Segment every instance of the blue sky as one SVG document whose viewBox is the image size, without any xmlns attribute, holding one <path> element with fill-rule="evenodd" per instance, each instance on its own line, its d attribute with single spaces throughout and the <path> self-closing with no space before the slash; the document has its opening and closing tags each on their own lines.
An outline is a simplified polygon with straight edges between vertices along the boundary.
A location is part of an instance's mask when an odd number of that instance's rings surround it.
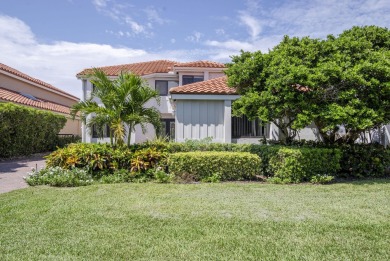
<svg viewBox="0 0 390 261">
<path fill-rule="evenodd" d="M 198 0 L 194 1 L 172 0 L 161 1 L 153 0 L 32 0 L 0 0 L 0 62 L 47 82 L 74 95 L 81 97 L 81 82 L 75 78 L 75 74 L 85 68 L 161 59 L 184 61 L 199 60 L 230 61 L 229 56 L 236 54 L 242 49 L 248 51 L 261 50 L 265 52 L 277 44 L 284 35 L 322 38 L 329 34 L 338 34 L 354 25 L 376 25 L 390 28 L 390 0 L 300 0 L 296 1 L 266 0 Z"/>
</svg>

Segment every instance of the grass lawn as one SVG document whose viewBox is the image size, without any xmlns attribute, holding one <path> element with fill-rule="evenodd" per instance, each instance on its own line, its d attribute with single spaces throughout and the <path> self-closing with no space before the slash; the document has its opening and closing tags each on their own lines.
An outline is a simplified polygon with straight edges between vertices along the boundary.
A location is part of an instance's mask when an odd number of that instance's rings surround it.
<svg viewBox="0 0 390 261">
<path fill-rule="evenodd" d="M 0 260 L 390 260 L 390 180 L 367 181 L 318 186 L 312 185 L 277 185 L 254 183 L 189 184 L 130 184 L 98 185 L 76 188 L 35 187 L 0 195 Z"/>
</svg>

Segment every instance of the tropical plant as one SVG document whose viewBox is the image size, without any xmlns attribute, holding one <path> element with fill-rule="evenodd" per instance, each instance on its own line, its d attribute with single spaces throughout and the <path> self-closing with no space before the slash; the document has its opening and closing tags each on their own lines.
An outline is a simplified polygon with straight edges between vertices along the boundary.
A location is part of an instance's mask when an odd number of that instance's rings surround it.
<svg viewBox="0 0 390 261">
<path fill-rule="evenodd" d="M 104 127 L 108 125 L 110 129 L 110 143 L 121 145 L 125 143 L 125 138 L 127 135 L 127 143 L 129 146 L 131 139 L 131 133 L 135 130 L 135 126 L 139 124 L 143 132 L 146 133 L 146 124 L 152 124 L 158 133 L 160 129 L 160 115 L 158 110 L 154 107 L 146 108 L 145 104 L 154 98 L 159 104 L 159 94 L 150 88 L 144 80 L 140 76 L 130 73 L 121 72 L 117 79 L 110 79 L 101 69 L 93 68 L 93 74 L 89 75 L 91 83 L 94 85 L 91 95 L 87 100 L 79 102 L 73 106 L 71 111 L 73 118 L 80 112 L 81 117 L 89 129 L 95 127 L 99 136 L 102 137 Z"/>
<path fill-rule="evenodd" d="M 229 86 L 235 87 L 242 96 L 233 103 L 233 114 L 238 115 L 244 114 L 250 118 L 259 118 L 265 123 L 271 122 L 278 126 L 286 143 L 291 143 L 298 130 L 303 128 L 311 123 L 315 123 L 324 142 L 329 144 L 338 143 L 353 143 L 361 135 L 390 121 L 390 29 L 374 26 L 354 27 L 337 36 L 330 35 L 324 40 L 318 39 L 291 37 L 285 36 L 283 40 L 268 53 L 264 54 L 259 51 L 254 53 L 244 52 L 238 56 L 234 56 L 226 71 Z M 344 133 L 339 132 L 341 125 L 345 129 Z"/>
</svg>

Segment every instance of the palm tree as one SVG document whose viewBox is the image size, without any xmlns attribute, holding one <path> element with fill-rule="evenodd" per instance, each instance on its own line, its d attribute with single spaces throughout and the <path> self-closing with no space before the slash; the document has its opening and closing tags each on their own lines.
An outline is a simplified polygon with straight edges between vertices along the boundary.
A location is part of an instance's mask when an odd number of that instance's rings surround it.
<svg viewBox="0 0 390 261">
<path fill-rule="evenodd" d="M 145 104 L 150 100 L 155 98 L 158 104 L 160 100 L 158 92 L 152 90 L 142 78 L 134 74 L 122 72 L 115 80 L 110 79 L 102 70 L 94 68 L 91 76 L 91 82 L 94 86 L 91 96 L 88 100 L 79 102 L 72 107 L 71 113 L 74 118 L 79 112 L 89 130 L 94 126 L 98 131 L 98 135 L 102 136 L 103 127 L 107 124 L 110 128 L 110 142 L 120 145 L 125 143 L 125 137 L 128 135 L 127 144 L 130 145 L 131 138 L 131 133 L 135 130 L 135 126 L 139 124 L 141 126 L 143 133 L 145 133 L 147 124 L 153 125 L 158 134 L 161 124 L 159 111 L 155 107 L 145 108 Z M 100 99 L 102 107 L 95 101 L 95 98 Z M 90 114 L 92 117 L 87 118 Z"/>
</svg>

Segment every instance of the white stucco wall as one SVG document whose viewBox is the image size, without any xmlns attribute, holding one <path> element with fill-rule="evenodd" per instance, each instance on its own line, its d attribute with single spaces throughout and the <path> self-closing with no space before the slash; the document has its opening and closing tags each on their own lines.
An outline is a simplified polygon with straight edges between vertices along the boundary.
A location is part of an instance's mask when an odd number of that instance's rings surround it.
<svg viewBox="0 0 390 261">
<path fill-rule="evenodd" d="M 225 105 L 223 100 L 178 100 L 176 103 L 176 134 L 175 132 L 176 141 L 182 142 L 188 139 L 200 140 L 208 137 L 212 138 L 214 142 L 224 142 L 224 111 Z"/>
<path fill-rule="evenodd" d="M 313 123 L 302 129 L 303 130 L 298 131 L 297 136 L 294 138 L 297 140 L 312 140 L 317 141 L 321 140 L 321 138 L 318 132 L 318 130 L 315 124 Z"/>
<path fill-rule="evenodd" d="M 210 72 L 209 75 L 209 79 L 212 79 L 224 76 L 225 74 L 222 72 Z"/>
</svg>

